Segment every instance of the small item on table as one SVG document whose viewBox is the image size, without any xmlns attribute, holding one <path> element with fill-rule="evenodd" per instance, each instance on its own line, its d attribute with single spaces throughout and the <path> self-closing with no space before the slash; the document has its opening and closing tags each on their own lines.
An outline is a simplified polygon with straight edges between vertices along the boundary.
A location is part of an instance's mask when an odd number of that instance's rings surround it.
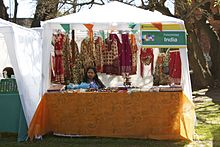
<svg viewBox="0 0 220 147">
<path fill-rule="evenodd" d="M 130 79 L 132 78 L 129 77 L 129 73 L 123 73 L 122 75 L 124 79 L 124 83 L 123 83 L 125 87 L 130 87 L 131 86 L 131 82 Z"/>
<path fill-rule="evenodd" d="M 160 87 L 159 91 L 162 92 L 179 92 L 183 91 L 182 86 L 180 85 L 173 85 L 169 87 Z"/>
<path fill-rule="evenodd" d="M 55 84 L 51 85 L 49 89 L 48 88 L 47 92 L 60 92 L 64 90 L 65 89 L 65 85 L 59 84 Z"/>
</svg>

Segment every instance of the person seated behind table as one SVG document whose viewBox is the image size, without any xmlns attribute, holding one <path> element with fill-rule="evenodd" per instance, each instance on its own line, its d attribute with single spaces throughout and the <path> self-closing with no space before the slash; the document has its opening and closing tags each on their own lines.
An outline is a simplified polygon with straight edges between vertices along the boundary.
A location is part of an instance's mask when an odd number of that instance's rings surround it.
<svg viewBox="0 0 220 147">
<path fill-rule="evenodd" d="M 86 73 L 83 78 L 83 81 L 81 82 L 86 83 L 90 84 L 90 88 L 99 89 L 105 88 L 105 86 L 98 77 L 97 72 L 95 67 L 89 67 L 88 69 L 87 67 Z"/>
</svg>

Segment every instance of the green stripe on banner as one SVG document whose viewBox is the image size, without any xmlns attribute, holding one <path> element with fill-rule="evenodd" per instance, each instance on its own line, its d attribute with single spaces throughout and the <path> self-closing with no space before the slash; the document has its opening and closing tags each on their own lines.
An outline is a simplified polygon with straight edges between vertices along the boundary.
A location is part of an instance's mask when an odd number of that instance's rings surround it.
<svg viewBox="0 0 220 147">
<path fill-rule="evenodd" d="M 70 29 L 70 24 L 61 24 L 62 28 L 64 29 L 66 33 L 69 33 Z"/>
</svg>

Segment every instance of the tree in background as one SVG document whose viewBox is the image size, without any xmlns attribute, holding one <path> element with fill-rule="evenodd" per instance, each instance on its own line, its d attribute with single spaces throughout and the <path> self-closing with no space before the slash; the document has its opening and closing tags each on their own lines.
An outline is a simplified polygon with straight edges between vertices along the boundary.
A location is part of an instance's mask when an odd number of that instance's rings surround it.
<svg viewBox="0 0 220 147">
<path fill-rule="evenodd" d="M 14 11 L 13 20 L 12 20 L 15 24 L 17 19 L 18 3 L 17 0 L 14 0 Z"/>
<path fill-rule="evenodd" d="M 54 18 L 56 17 L 58 12 L 58 8 L 59 0 L 38 0 L 37 3 L 36 9 L 35 12 L 34 19 L 31 25 L 31 27 L 39 27 L 40 25 L 40 21 L 43 21 Z"/>
<path fill-rule="evenodd" d="M 0 18 L 7 20 L 9 19 L 7 12 L 7 9 L 4 4 L 3 0 L 0 0 Z"/>
<path fill-rule="evenodd" d="M 64 15 L 77 12 L 78 11 L 84 6 L 86 5 L 90 5 L 90 7 L 97 4 L 99 5 L 103 5 L 105 3 L 101 0 L 98 2 L 97 2 L 94 0 L 89 1 L 83 0 L 59 0 L 38 0 L 34 17 L 31 27 L 39 27 L 40 25 L 40 21 L 43 21 L 57 17 L 59 15 Z M 64 10 L 64 12 L 60 13 L 61 10 Z"/>
</svg>

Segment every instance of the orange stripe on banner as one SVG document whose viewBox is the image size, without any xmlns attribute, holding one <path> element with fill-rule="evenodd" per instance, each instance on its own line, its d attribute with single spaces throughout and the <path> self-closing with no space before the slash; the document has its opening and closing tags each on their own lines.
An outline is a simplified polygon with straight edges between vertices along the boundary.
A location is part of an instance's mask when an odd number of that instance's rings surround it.
<svg viewBox="0 0 220 147">
<path fill-rule="evenodd" d="M 163 30 L 162 27 L 162 23 L 160 22 L 156 22 L 152 23 L 152 25 L 161 31 Z"/>
</svg>

